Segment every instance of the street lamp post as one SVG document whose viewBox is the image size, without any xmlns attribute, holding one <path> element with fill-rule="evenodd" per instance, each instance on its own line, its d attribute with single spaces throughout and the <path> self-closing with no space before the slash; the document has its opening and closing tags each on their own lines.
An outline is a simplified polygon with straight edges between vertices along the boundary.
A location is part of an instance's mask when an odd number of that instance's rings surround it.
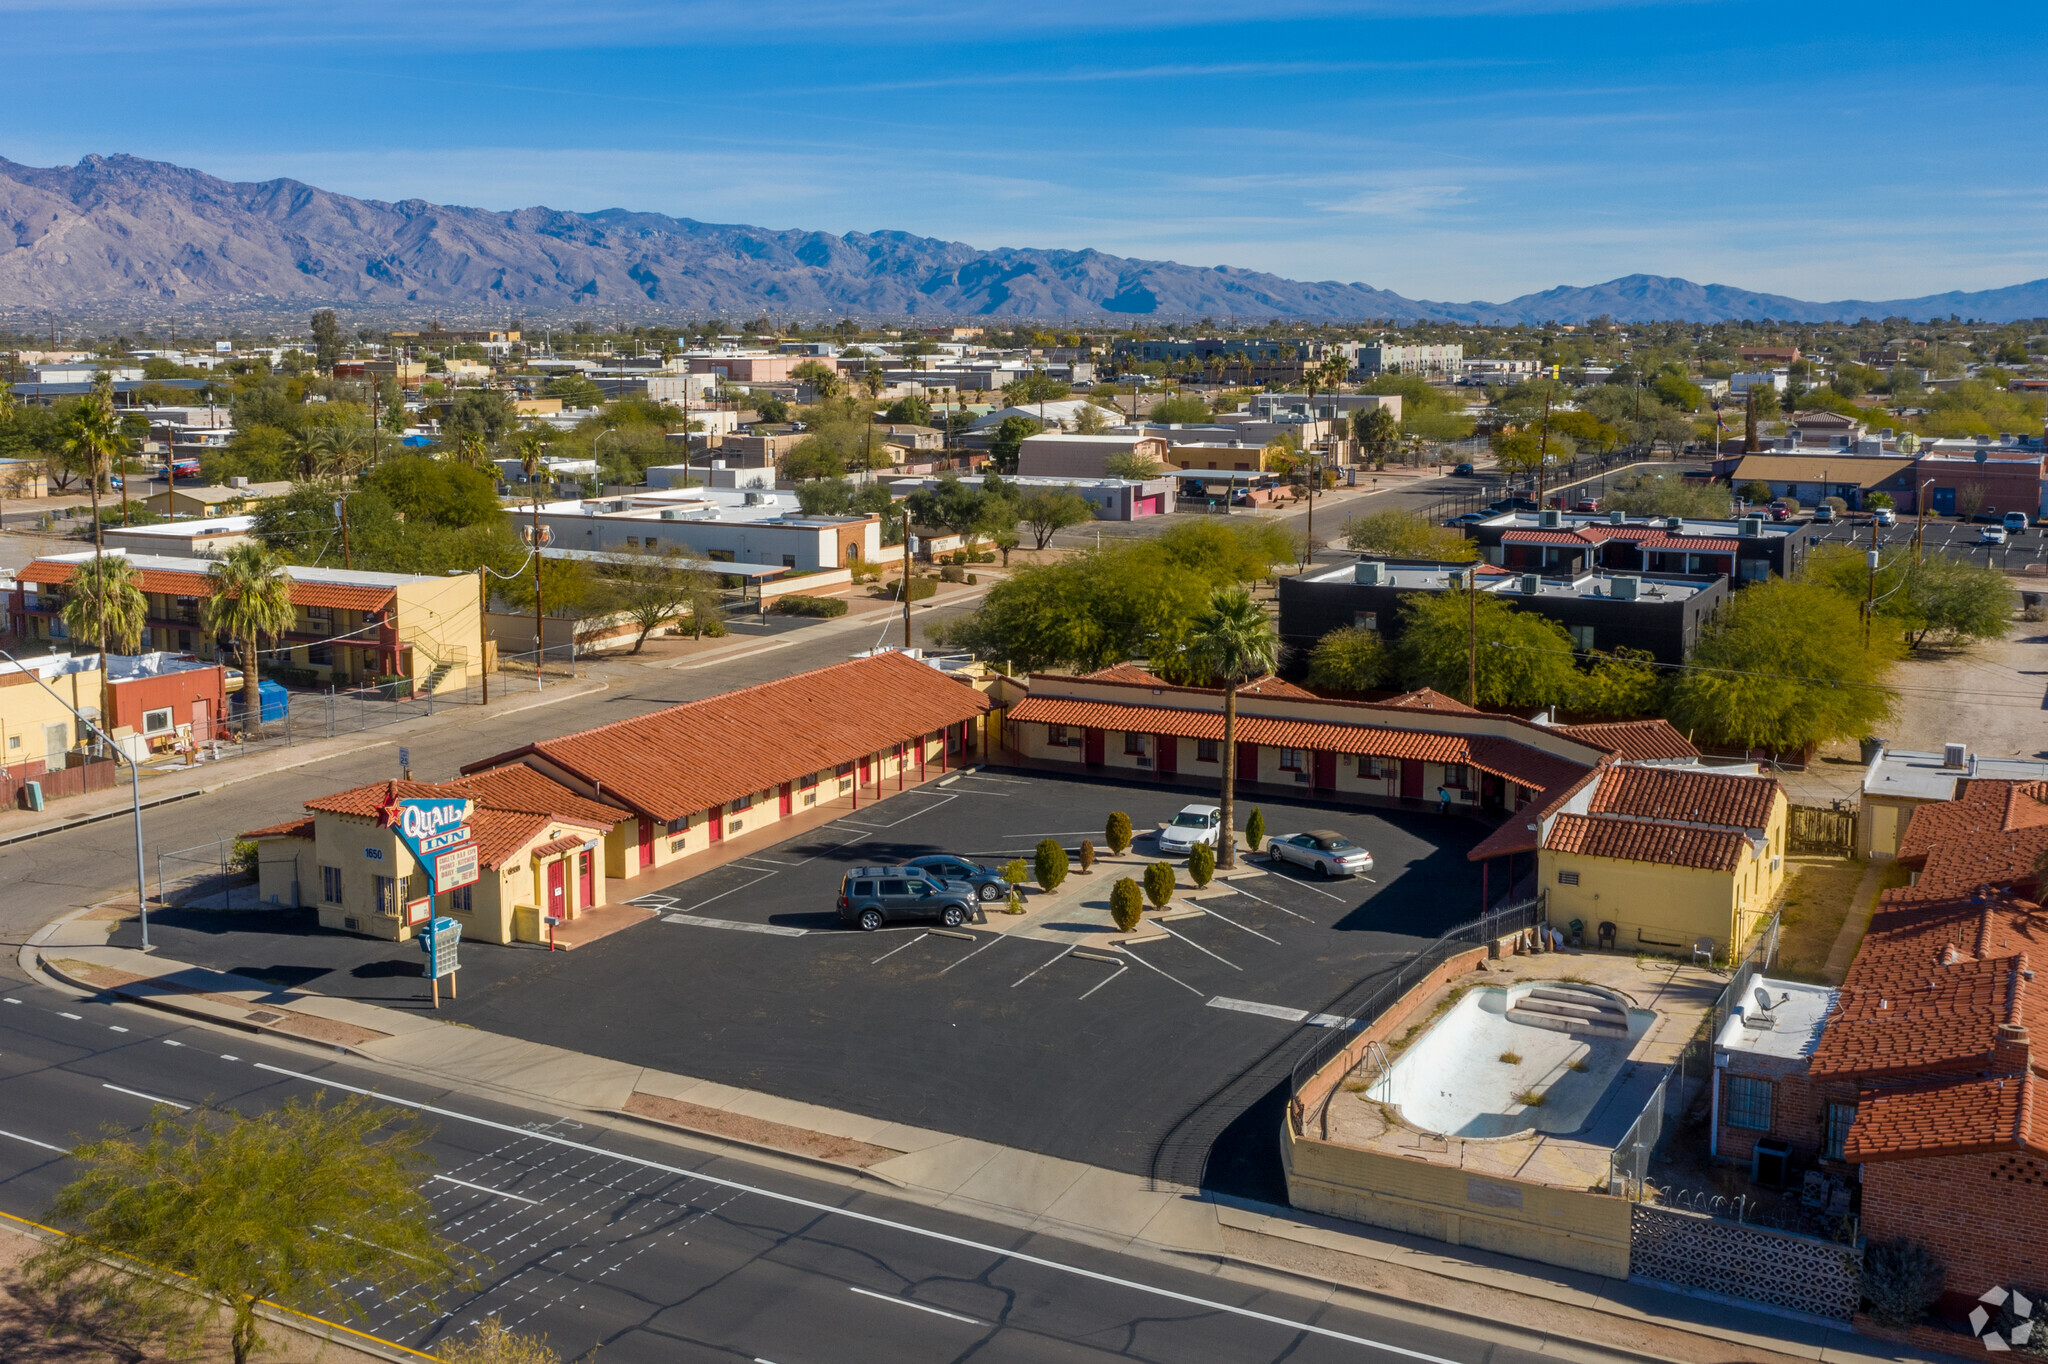
<svg viewBox="0 0 2048 1364">
<path fill-rule="evenodd" d="M 147 914 L 144 857 L 139 790 L 139 766 L 98 724 L 70 705 L 34 671 L 23 665 L 9 653 L 0 649 L 0 656 L 32 679 L 112 749 L 119 759 L 128 763 L 131 773 L 131 793 L 134 828 L 138 910 L 142 935 L 142 951 L 151 951 Z"/>
<path fill-rule="evenodd" d="M 1924 561 L 1923 545 L 1926 505 L 1926 491 L 1937 480 L 1930 478 L 1921 484 L 1916 492 L 1916 528 L 1914 541 L 1916 565 Z"/>
</svg>

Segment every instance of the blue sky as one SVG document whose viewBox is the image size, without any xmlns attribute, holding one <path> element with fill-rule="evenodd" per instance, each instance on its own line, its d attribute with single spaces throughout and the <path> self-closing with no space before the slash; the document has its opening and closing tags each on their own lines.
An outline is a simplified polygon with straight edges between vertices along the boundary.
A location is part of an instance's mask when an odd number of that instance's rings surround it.
<svg viewBox="0 0 2048 1364">
<path fill-rule="evenodd" d="M 630 208 L 777 228 L 896 229 L 990 246 L 1074 247 L 1367 283 L 1424 299 L 1491 299 L 1642 271 L 1833 300 L 1994 287 L 2048 275 L 2048 157 L 2040 107 L 2048 5 L 1518 3 L 1514 0 L 1347 4 L 1292 0 L 1010 0 L 788 0 L 755 6 L 680 0 L 312 5 L 261 0 L 0 0 L 0 26 L 16 59 L 0 92 L 0 156 L 41 165 L 123 150 L 251 181 L 285 175 L 349 194 L 507 207 Z"/>
</svg>

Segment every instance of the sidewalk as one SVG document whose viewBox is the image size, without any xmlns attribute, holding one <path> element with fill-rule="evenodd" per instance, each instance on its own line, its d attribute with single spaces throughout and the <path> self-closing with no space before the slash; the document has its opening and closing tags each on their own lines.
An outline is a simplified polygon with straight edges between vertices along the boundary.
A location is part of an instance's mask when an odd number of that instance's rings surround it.
<svg viewBox="0 0 2048 1364">
<path fill-rule="evenodd" d="M 543 691 L 512 695 L 488 707 L 449 707 L 437 715 L 396 722 L 382 728 L 161 773 L 143 772 L 141 796 L 143 809 L 208 793 L 240 782 L 322 762 L 353 752 L 390 743 L 446 716 L 497 717 L 606 690 L 610 684 L 600 678 L 590 677 L 566 682 Z M 0 811 L 0 847 L 106 819 L 127 817 L 133 808 L 133 797 L 124 775 L 114 788 L 56 802 L 41 812 L 13 809 Z"/>
<path fill-rule="evenodd" d="M 1275 1287 L 1326 1299 L 1339 1290 L 1368 1297 L 1377 1312 L 1419 1324 L 1479 1334 L 1529 1350 L 1591 1360 L 1658 1360 L 1692 1364 L 1799 1359 L 1847 1364 L 1918 1357 L 1847 1331 L 1281 1208 L 1220 1199 L 1130 1174 L 587 1055 L 352 1001 L 333 999 L 105 945 L 105 924 L 76 914 L 48 925 L 22 950 L 22 966 L 57 985 L 134 1002 L 214 1024 L 327 1046 L 370 1062 L 387 1073 L 556 1112 L 578 1110 L 661 1127 L 781 1163 L 853 1189 L 870 1182 L 928 1206 L 1167 1261 L 1272 1279 Z"/>
</svg>

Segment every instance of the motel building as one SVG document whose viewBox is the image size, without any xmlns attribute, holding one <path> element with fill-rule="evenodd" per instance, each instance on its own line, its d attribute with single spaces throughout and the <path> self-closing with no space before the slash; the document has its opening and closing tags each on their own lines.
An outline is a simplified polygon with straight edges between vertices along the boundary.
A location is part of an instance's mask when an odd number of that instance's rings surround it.
<svg viewBox="0 0 2048 1364">
<path fill-rule="evenodd" d="M 302 817 L 241 835 L 258 845 L 259 896 L 266 907 L 316 909 L 322 927 L 403 942 L 442 915 L 459 921 L 467 942 L 549 942 L 550 930 L 724 861 L 739 837 L 756 847 L 978 761 L 989 700 L 970 682 L 901 652 L 885 652 L 531 745 L 472 764 L 447 782 L 386 781 L 309 800 Z M 474 852 L 476 879 L 460 886 L 436 881 L 433 865 L 405 841 L 405 807 L 456 809 Z"/>
</svg>

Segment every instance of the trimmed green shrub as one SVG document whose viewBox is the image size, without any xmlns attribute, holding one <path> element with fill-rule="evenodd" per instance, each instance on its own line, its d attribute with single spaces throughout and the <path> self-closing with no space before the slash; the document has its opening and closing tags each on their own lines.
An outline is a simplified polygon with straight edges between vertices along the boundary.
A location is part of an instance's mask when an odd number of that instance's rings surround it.
<svg viewBox="0 0 2048 1364">
<path fill-rule="evenodd" d="M 965 581 L 966 576 L 966 570 L 958 564 L 948 564 L 941 568 L 941 580 L 948 583 L 960 583 Z"/>
<path fill-rule="evenodd" d="M 1120 810 L 1109 815 L 1105 828 L 1105 840 L 1113 854 L 1121 855 L 1131 847 L 1133 836 L 1132 824 L 1128 815 Z"/>
<path fill-rule="evenodd" d="M 1171 900 L 1175 887 L 1175 873 L 1171 865 L 1164 862 L 1156 862 L 1147 866 L 1144 873 L 1143 887 L 1146 895 L 1156 909 L 1164 909 Z"/>
<path fill-rule="evenodd" d="M 1869 1245 L 1866 1250 L 1861 1277 L 1861 1291 L 1871 1304 L 1870 1316 L 1879 1324 L 1894 1329 L 1906 1329 L 1918 1323 L 1945 1288 L 1945 1267 L 1921 1244 L 1903 1240 Z"/>
<path fill-rule="evenodd" d="M 771 610 L 781 614 L 808 617 L 835 617 L 845 615 L 850 607 L 844 599 L 793 594 L 777 599 Z"/>
<path fill-rule="evenodd" d="M 1004 880 L 1014 886 L 1028 883 L 1032 878 L 1032 869 L 1023 859 L 1019 858 L 1011 861 L 1001 868 L 1001 874 Z"/>
<path fill-rule="evenodd" d="M 1142 893 L 1137 883 L 1128 877 L 1120 878 L 1111 889 L 1110 904 L 1112 918 L 1119 931 L 1128 932 L 1135 930 L 1141 921 L 1143 900 Z"/>
<path fill-rule="evenodd" d="M 1091 840 L 1084 839 L 1079 846 L 1078 855 L 1081 871 L 1086 872 L 1091 871 L 1096 857 L 1095 848 Z"/>
<path fill-rule="evenodd" d="M 1006 905 L 1006 912 L 1012 915 L 1021 915 L 1025 913 L 1025 908 L 1022 897 L 1021 892 L 1013 886 L 1008 893 Z"/>
<path fill-rule="evenodd" d="M 1213 878 L 1216 866 L 1216 850 L 1208 844 L 1197 844 L 1190 850 L 1189 863 L 1190 877 L 1198 888 L 1206 887 Z"/>
<path fill-rule="evenodd" d="M 231 855 L 231 866 L 236 872 L 248 875 L 257 875 L 259 868 L 259 847 L 254 841 L 246 839 L 237 839 L 233 845 Z"/>
<path fill-rule="evenodd" d="M 908 601 L 915 602 L 928 599 L 937 593 L 937 583 L 932 579 L 912 577 L 908 581 Z M 892 600 L 905 600 L 903 578 L 892 580 L 887 596 Z"/>
<path fill-rule="evenodd" d="M 978 585 L 979 578 L 977 574 L 971 573 L 966 574 L 966 583 L 969 585 Z"/>
<path fill-rule="evenodd" d="M 1254 807 L 1245 829 L 1245 836 L 1248 849 L 1255 852 L 1261 848 L 1266 836 L 1266 830 L 1262 812 L 1258 807 Z M 1224 831 L 1226 836 L 1229 831 Z"/>
<path fill-rule="evenodd" d="M 1055 890 L 1067 876 L 1069 869 L 1068 856 L 1056 840 L 1046 838 L 1037 845 L 1034 862 L 1035 879 L 1042 889 L 1048 892 Z"/>
</svg>

